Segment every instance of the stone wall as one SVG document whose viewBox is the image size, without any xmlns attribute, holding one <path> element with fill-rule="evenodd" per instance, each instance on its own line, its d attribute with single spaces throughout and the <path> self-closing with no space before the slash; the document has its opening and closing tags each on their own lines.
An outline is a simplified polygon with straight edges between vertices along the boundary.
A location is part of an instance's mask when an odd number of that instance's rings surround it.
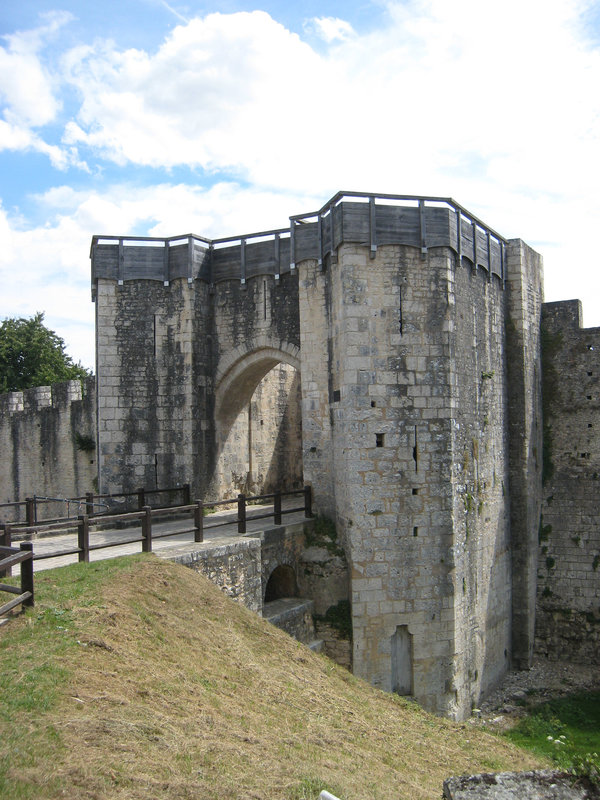
<svg viewBox="0 0 600 800">
<path fill-rule="evenodd" d="M 512 645 L 514 667 L 527 669 L 531 666 L 533 654 L 536 593 L 536 558 L 537 532 L 541 503 L 542 427 L 540 339 L 541 309 L 543 298 L 543 272 L 541 256 L 520 240 L 513 240 L 507 250 L 507 318 L 506 353 L 508 369 L 508 391 L 510 478 L 509 488 L 511 516 L 512 604 Z"/>
<path fill-rule="evenodd" d="M 582 328 L 581 306 L 578 300 L 545 304 L 543 311 L 544 387 L 544 472 L 543 503 L 539 526 L 536 644 L 537 652 L 550 658 L 595 663 L 600 651 L 600 506 L 598 500 L 600 489 L 600 328 Z"/>
<path fill-rule="evenodd" d="M 314 485 L 316 506 L 328 508 L 334 501 L 337 521 L 351 566 L 354 671 L 384 689 L 413 694 L 425 708 L 463 718 L 484 691 L 497 682 L 511 661 L 511 573 L 508 514 L 508 424 L 506 404 L 505 297 L 502 281 L 464 260 L 460 264 L 450 248 L 430 248 L 425 258 L 418 248 L 395 246 L 379 247 L 374 259 L 366 247 L 342 246 L 323 273 L 314 260 L 300 263 L 305 477 Z"/>
<path fill-rule="evenodd" d="M 218 545 L 209 542 L 199 545 L 191 552 L 185 552 L 178 556 L 169 556 L 170 559 L 189 567 L 202 574 L 215 584 L 230 597 L 258 614 L 262 614 L 263 598 L 261 575 L 261 542 L 255 538 L 243 539 L 239 538 L 230 543 Z"/>
<path fill-rule="evenodd" d="M 297 301 L 297 283 L 284 276 L 279 280 L 256 277 L 243 284 L 230 280 L 213 287 L 201 281 L 174 280 L 167 283 L 150 280 L 117 282 L 99 278 L 95 286 L 98 363 L 99 482 L 101 492 L 133 491 L 140 486 L 151 488 L 191 484 L 193 496 L 214 499 L 235 495 L 240 490 L 263 493 L 275 487 L 295 489 L 302 485 L 300 445 L 299 377 L 292 368 L 299 341 L 297 316 L 290 309 Z M 257 304 L 263 313 L 255 314 Z M 290 364 L 278 365 L 287 358 Z"/>
<path fill-rule="evenodd" d="M 191 475 L 194 458 L 204 457 L 205 463 L 214 463 L 214 442 L 210 432 L 212 385 L 210 381 L 210 351 L 211 317 L 207 306 L 208 288 L 204 283 L 190 284 L 180 279 L 167 286 L 155 281 L 126 282 L 120 286 L 115 281 L 99 280 L 96 289 L 96 310 L 99 459 L 99 489 L 101 493 L 132 491 L 141 486 L 148 488 L 171 487 L 190 482 L 196 497 L 205 485 L 205 470 Z M 201 341 L 204 347 L 192 348 L 193 341 Z"/>
<path fill-rule="evenodd" d="M 454 606 L 454 662 L 456 671 L 452 688 L 455 693 L 456 716 L 464 717 L 501 678 L 511 663 L 511 572 L 508 491 L 508 415 L 505 401 L 507 390 L 505 335 L 505 313 L 506 293 L 501 282 L 464 260 L 448 276 L 448 294 L 449 396 L 447 407 L 454 409 L 451 433 L 452 515 L 445 515 L 442 521 L 446 532 L 453 531 L 453 541 L 444 557 L 448 567 Z M 437 478 L 443 481 L 445 459 Z M 436 454 L 434 464 L 441 458 Z"/>
<path fill-rule="evenodd" d="M 65 498 L 79 496 L 94 490 L 97 469 L 95 445 L 96 439 L 96 409 L 95 380 L 91 378 L 82 382 L 72 381 L 0 395 L 0 503 L 23 500 L 33 495 Z M 46 504 L 43 511 L 43 517 L 66 516 L 67 510 L 63 503 Z M 17 519 L 13 509 L 2 509 L 0 518 Z"/>
<path fill-rule="evenodd" d="M 328 610 L 351 600 L 353 669 L 380 688 L 413 695 L 428 709 L 461 719 L 500 678 L 511 662 L 527 668 L 533 653 L 538 525 L 541 499 L 542 432 L 540 394 L 539 328 L 542 298 L 542 259 L 520 240 L 507 242 L 454 203 L 388 203 L 367 195 L 362 201 L 334 199 L 317 214 L 292 218 L 290 229 L 228 243 L 217 241 L 164 247 L 94 244 L 93 268 L 98 320 L 98 366 L 100 489 L 191 483 L 194 496 L 209 498 L 239 491 L 266 491 L 286 479 L 312 484 L 316 511 L 335 520 L 345 561 L 338 572 L 334 560 L 305 559 L 302 581 L 331 574 L 333 591 L 315 599 L 315 612 L 325 626 Z M 296 410 L 300 382 L 302 420 Z"/>
</svg>

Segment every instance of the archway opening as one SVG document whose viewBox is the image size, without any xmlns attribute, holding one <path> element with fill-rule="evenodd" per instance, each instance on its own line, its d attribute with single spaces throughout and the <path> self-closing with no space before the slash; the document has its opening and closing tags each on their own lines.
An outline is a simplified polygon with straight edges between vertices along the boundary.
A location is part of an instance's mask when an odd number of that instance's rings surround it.
<svg viewBox="0 0 600 800">
<path fill-rule="evenodd" d="M 298 590 L 295 572 L 291 566 L 287 565 L 281 565 L 274 569 L 269 578 L 265 591 L 265 597 L 264 602 L 268 603 L 283 598 L 296 597 L 298 594 Z"/>
<path fill-rule="evenodd" d="M 218 398 L 217 420 L 218 453 L 214 490 L 217 495 L 223 497 L 241 492 L 248 494 L 266 494 L 278 490 L 289 490 L 301 488 L 303 484 L 300 374 L 295 365 L 277 360 L 270 353 L 265 357 L 254 354 L 228 376 L 221 386 Z"/>
</svg>

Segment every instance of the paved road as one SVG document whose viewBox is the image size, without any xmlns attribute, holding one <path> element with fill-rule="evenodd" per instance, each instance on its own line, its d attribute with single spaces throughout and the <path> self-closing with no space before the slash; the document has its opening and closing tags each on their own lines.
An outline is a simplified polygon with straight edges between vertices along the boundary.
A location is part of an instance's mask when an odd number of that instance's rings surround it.
<svg viewBox="0 0 600 800">
<path fill-rule="evenodd" d="M 232 511 L 220 511 L 204 517 L 204 543 L 194 543 L 193 524 L 191 514 L 182 519 L 152 523 L 152 550 L 159 556 L 169 558 L 169 552 L 177 548 L 178 554 L 187 549 L 191 551 L 228 543 L 241 536 L 237 529 L 237 513 Z M 90 561 L 94 561 L 141 552 L 142 548 L 141 526 L 90 532 L 90 546 L 119 542 L 124 544 L 90 551 Z M 79 559 L 77 554 L 54 556 L 50 554 L 77 548 L 77 531 L 50 535 L 33 539 L 34 556 L 47 556 L 42 559 L 34 559 L 34 570 L 38 571 L 74 563 Z M 247 535 L 254 535 L 259 532 L 274 527 L 273 505 L 247 507 Z M 282 524 L 298 523 L 304 519 L 303 510 L 284 514 Z M 281 505 L 284 511 L 302 506 L 302 497 L 285 499 Z M 166 533 L 173 534 L 166 538 L 154 538 Z M 17 536 L 13 536 L 13 546 L 17 545 Z M 270 514 L 265 519 L 261 516 L 266 514 Z"/>
</svg>

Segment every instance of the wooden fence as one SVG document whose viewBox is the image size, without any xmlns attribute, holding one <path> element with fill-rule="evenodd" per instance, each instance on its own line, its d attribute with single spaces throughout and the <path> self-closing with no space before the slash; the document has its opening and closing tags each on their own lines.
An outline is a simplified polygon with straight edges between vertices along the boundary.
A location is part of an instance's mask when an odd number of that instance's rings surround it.
<svg viewBox="0 0 600 800">
<path fill-rule="evenodd" d="M 176 487 L 150 489 L 140 488 L 130 492 L 97 495 L 89 492 L 82 496 L 64 498 L 58 497 L 49 497 L 35 494 L 22 501 L 0 503 L 0 512 L 13 509 L 16 516 L 20 516 L 24 511 L 25 521 L 19 522 L 15 521 L 9 524 L 17 525 L 34 526 L 42 522 L 55 522 L 77 518 L 83 509 L 88 517 L 103 514 L 110 514 L 110 508 L 121 503 L 125 503 L 140 511 L 148 505 L 158 505 L 152 502 L 150 498 L 157 498 L 159 507 L 170 507 L 172 497 L 179 494 L 182 505 L 190 505 L 190 484 L 184 484 Z M 42 517 L 43 510 L 49 508 L 56 508 L 58 504 L 66 510 L 66 514 L 59 517 Z M 162 496 L 169 501 L 165 503 L 160 501 Z M 76 508 L 76 513 L 71 515 L 71 508 Z"/>
<path fill-rule="evenodd" d="M 0 606 L 0 617 L 3 617 L 18 605 L 29 606 L 34 606 L 33 561 L 33 546 L 31 542 L 21 542 L 19 549 L 8 546 L 0 546 L 0 577 L 10 573 L 13 566 L 20 564 L 21 577 L 20 586 L 16 586 L 0 583 L 0 591 L 17 595 L 11 600 Z"/>
<path fill-rule="evenodd" d="M 33 554 L 34 561 L 69 555 L 77 555 L 80 562 L 89 562 L 91 551 L 141 542 L 141 552 L 151 552 L 153 540 L 193 533 L 193 541 L 199 543 L 204 540 L 204 531 L 236 523 L 239 535 L 246 533 L 248 519 L 266 519 L 273 517 L 274 525 L 282 525 L 282 516 L 304 510 L 305 517 L 312 517 L 312 503 L 311 486 L 298 490 L 247 497 L 241 493 L 235 498 L 218 501 L 196 502 L 192 504 L 156 509 L 146 505 L 141 510 L 127 513 L 96 516 L 85 514 L 79 516 L 77 520 L 39 523 L 31 526 L 13 525 L 7 522 L 0 527 L 4 550 L 11 549 L 13 535 L 29 538 L 40 535 L 49 535 L 77 531 L 77 546 L 40 554 Z M 119 537 L 112 542 L 90 543 L 91 534 L 116 527 L 125 528 L 135 526 L 141 531 L 128 538 Z M 174 530 L 158 532 L 153 526 L 155 522 L 166 517 L 182 517 L 191 521 L 188 527 L 178 527 Z M 205 512 L 228 506 L 235 507 L 235 517 L 205 525 Z M 248 514 L 248 505 L 273 500 L 273 512 Z M 302 506 L 282 509 L 283 497 L 302 495 Z"/>
</svg>

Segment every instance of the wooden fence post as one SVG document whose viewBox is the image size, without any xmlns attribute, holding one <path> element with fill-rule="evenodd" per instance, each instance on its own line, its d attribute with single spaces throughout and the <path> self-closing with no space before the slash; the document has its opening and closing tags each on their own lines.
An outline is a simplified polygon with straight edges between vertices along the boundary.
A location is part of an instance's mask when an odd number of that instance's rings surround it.
<svg viewBox="0 0 600 800">
<path fill-rule="evenodd" d="M 35 499 L 32 497 L 27 497 L 25 503 L 26 501 L 26 526 L 33 526 L 35 523 Z"/>
<path fill-rule="evenodd" d="M 137 490 L 138 502 L 138 510 L 143 510 L 146 504 L 145 497 L 145 492 L 144 488 L 140 488 Z"/>
<path fill-rule="evenodd" d="M 31 596 L 22 603 L 23 606 L 34 606 L 34 590 L 33 567 L 33 542 L 20 542 L 20 550 L 30 552 L 31 557 L 21 563 L 20 567 L 21 575 L 21 593 L 30 592 Z"/>
<path fill-rule="evenodd" d="M 151 512 L 152 510 L 150 506 L 144 506 L 143 511 L 144 513 L 142 519 L 142 552 L 148 553 L 152 551 L 152 523 Z"/>
<path fill-rule="evenodd" d="M 194 542 L 203 542 L 203 501 L 197 501 L 194 511 L 194 519 L 195 529 Z"/>
<path fill-rule="evenodd" d="M 274 495 L 274 525 L 282 525 L 282 511 L 281 507 L 282 503 L 281 491 L 277 490 Z"/>
<path fill-rule="evenodd" d="M 80 515 L 78 518 L 78 546 L 79 550 L 78 557 L 79 562 L 89 563 L 89 519 L 87 515 Z"/>
<path fill-rule="evenodd" d="M 238 533 L 246 534 L 246 500 L 244 494 L 238 494 Z"/>
<path fill-rule="evenodd" d="M 5 524 L 2 526 L 3 530 L 2 542 L 4 547 L 11 547 L 12 541 L 11 525 Z M 12 568 L 8 567 L 0 570 L 0 577 L 11 577 L 12 573 Z"/>
<path fill-rule="evenodd" d="M 306 518 L 310 518 L 313 516 L 312 511 L 312 498 L 311 485 L 304 486 L 304 494 L 305 516 Z"/>
<path fill-rule="evenodd" d="M 91 491 L 85 494 L 86 500 L 86 515 L 89 516 L 93 515 L 94 511 L 94 495 Z"/>
</svg>

